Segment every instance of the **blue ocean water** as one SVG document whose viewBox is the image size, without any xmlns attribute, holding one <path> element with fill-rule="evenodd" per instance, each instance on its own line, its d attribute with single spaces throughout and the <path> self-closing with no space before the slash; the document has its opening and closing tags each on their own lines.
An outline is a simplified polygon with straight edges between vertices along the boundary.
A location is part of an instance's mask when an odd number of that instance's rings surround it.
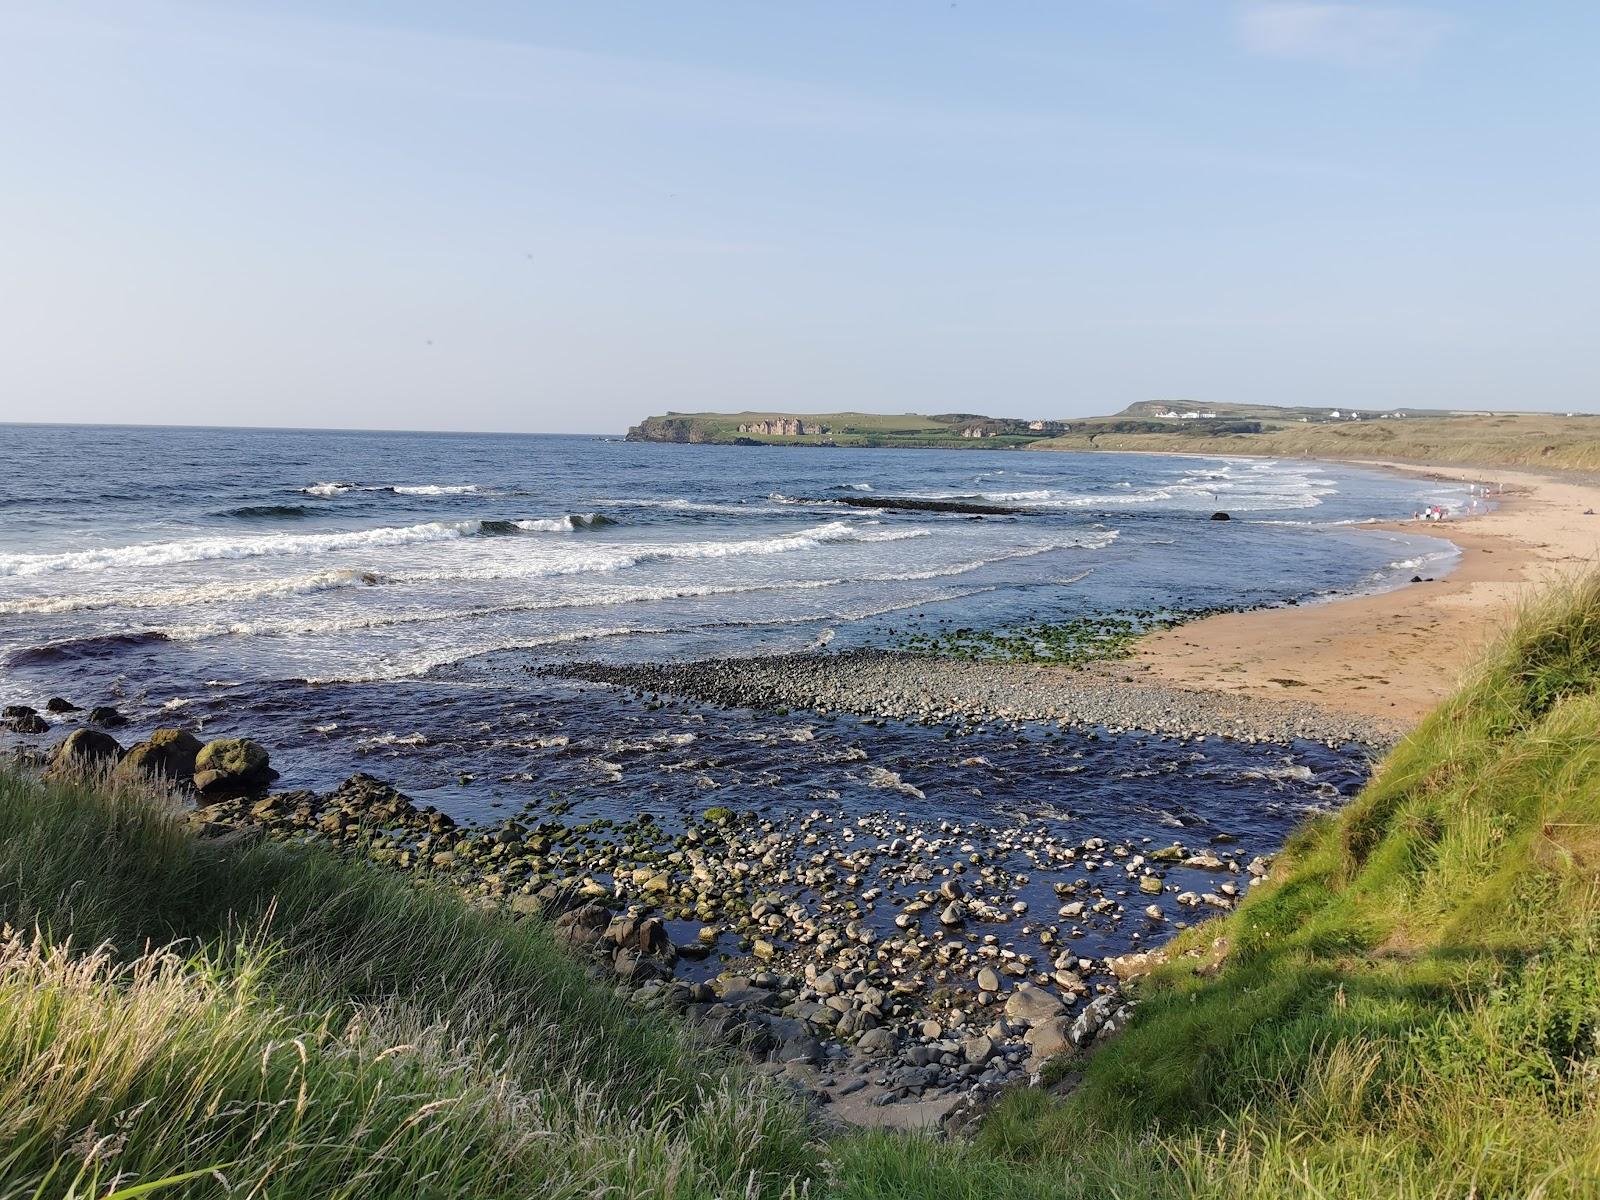
<svg viewBox="0 0 1600 1200">
<path fill-rule="evenodd" d="M 365 769 L 468 822 L 555 812 L 569 820 L 649 814 L 669 830 L 713 802 L 780 822 L 819 812 L 831 838 L 948 822 L 1141 844 L 1228 834 L 1240 855 L 1272 851 L 1305 813 L 1336 805 L 1361 785 L 1368 764 L 1358 751 L 996 724 L 965 732 L 831 715 L 737 711 L 541 676 L 527 669 L 559 657 L 656 658 L 882 645 L 943 622 L 994 629 L 1091 614 L 1306 602 L 1447 570 L 1455 552 L 1443 539 L 1361 529 L 1360 523 L 1468 501 L 1462 488 L 1366 470 L 1290 461 L 1023 452 L 756 448 L 631 444 L 604 438 L 0 425 L 0 700 L 41 706 L 49 695 L 118 707 L 129 719 L 124 745 L 163 724 L 256 737 L 271 749 L 282 787 L 326 787 Z M 847 499 L 933 498 L 1020 510 L 1002 515 L 856 508 Z M 1087 922 L 1077 946 L 1086 955 L 1114 954 L 1138 943 L 1120 924 Z M 1041 911 L 1055 902 L 1042 869 L 1019 894 Z M 38 737 L 0 732 L 0 745 L 49 745 L 78 717 Z"/>
<path fill-rule="evenodd" d="M 762 448 L 631 444 L 608 438 L 0 425 L 0 691 L 6 701 L 39 704 L 50 694 L 121 707 L 138 731 L 168 722 L 252 734 L 270 745 L 288 784 L 327 784 L 357 768 L 374 769 L 464 817 L 486 816 L 552 788 L 597 808 L 699 802 L 688 773 L 656 770 L 689 742 L 735 736 L 758 715 L 711 720 L 691 703 L 640 711 L 611 689 L 468 668 L 488 655 L 532 664 L 557 657 L 658 658 L 884 644 L 944 620 L 984 629 L 1092 613 L 1303 602 L 1447 569 L 1454 551 L 1441 539 L 1361 530 L 1360 522 L 1465 502 L 1462 488 L 1372 471 L 1292 461 L 1021 452 Z M 874 739 L 888 758 L 909 758 L 919 732 L 867 729 L 838 719 L 803 739 L 738 742 L 719 760 L 758 774 L 751 747 L 796 781 L 793 795 L 764 785 L 760 805 L 805 804 L 813 794 L 885 801 L 849 770 L 828 767 L 829 740 Z M 1022 510 L 1000 516 L 851 507 L 847 499 L 939 498 Z M 1110 806 L 1126 808 L 1131 788 L 1114 777 L 1154 743 L 1139 751 L 1096 749 L 1122 765 L 1069 773 L 1075 798 L 1093 776 Z M 1028 802 L 1054 803 L 1045 771 Z M 617 744 L 637 767 L 617 776 Z M 987 786 L 983 806 L 1009 802 Z M 1326 779 L 1301 779 L 1313 799 Z"/>
</svg>

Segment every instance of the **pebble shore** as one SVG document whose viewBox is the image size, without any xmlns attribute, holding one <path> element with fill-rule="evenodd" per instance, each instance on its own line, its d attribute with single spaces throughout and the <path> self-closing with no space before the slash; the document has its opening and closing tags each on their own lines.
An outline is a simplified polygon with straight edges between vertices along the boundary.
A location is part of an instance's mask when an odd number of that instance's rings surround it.
<svg viewBox="0 0 1600 1200">
<path fill-rule="evenodd" d="M 357 774 L 330 792 L 271 792 L 267 750 L 242 737 L 206 743 L 169 728 L 126 750 L 102 730 L 118 714 L 97 708 L 86 721 L 64 701 L 51 714 L 82 725 L 37 763 L 53 771 L 107 764 L 119 775 L 167 777 L 195 796 L 194 821 L 206 837 L 264 836 L 312 842 L 451 885 L 476 902 L 548 920 L 555 935 L 635 1003 L 677 1011 L 708 1039 L 738 1047 L 833 1119 L 852 1124 L 959 1124 L 1007 1088 L 1039 1079 L 1047 1063 L 1115 1034 L 1133 1012 L 1123 984 L 1154 967 L 1172 930 L 1230 909 L 1270 871 L 1270 854 L 1235 846 L 1227 833 L 1109 838 L 1029 820 L 956 820 L 894 811 L 766 813 L 713 805 L 672 830 L 644 812 L 627 819 L 562 820 L 562 807 L 538 800 L 499 824 L 466 826 L 371 775 Z M 660 664 L 566 663 L 548 674 L 764 711 L 794 708 L 947 726 L 949 737 L 976 723 L 1044 721 L 1194 738 L 1384 744 L 1389 732 L 1293 703 L 1270 705 L 1147 684 L 1122 662 L 1075 668 L 972 662 L 891 652 L 859 651 Z M 46 720 L 21 707 L 6 710 L 12 727 L 42 734 Z M 867 768 L 887 789 L 922 797 L 890 770 Z"/>
<path fill-rule="evenodd" d="M 545 674 L 679 696 L 726 706 L 771 710 L 789 709 L 935 723 L 998 721 L 1047 721 L 1065 725 L 1098 727 L 1114 733 L 1136 730 L 1186 738 L 1218 735 L 1242 740 L 1288 743 L 1298 739 L 1341 745 L 1356 741 L 1381 751 L 1399 739 L 1400 729 L 1369 718 L 1337 714 L 1292 698 L 1270 701 L 1163 685 L 1147 679 L 1133 664 L 1113 661 L 1072 668 L 1042 664 L 971 661 L 866 649 L 838 652 L 706 659 L 686 662 L 640 663 L 572 662 L 541 668 Z"/>
</svg>

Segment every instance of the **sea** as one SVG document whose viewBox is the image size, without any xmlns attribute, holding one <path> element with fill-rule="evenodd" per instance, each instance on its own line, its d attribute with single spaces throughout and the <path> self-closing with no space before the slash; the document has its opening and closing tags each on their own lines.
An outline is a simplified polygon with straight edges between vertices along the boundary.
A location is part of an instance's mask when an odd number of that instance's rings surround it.
<svg viewBox="0 0 1600 1200">
<path fill-rule="evenodd" d="M 1448 572 L 1456 552 L 1446 539 L 1363 527 L 1432 506 L 1458 512 L 1472 503 L 1467 487 L 1349 466 L 1289 460 L 1015 451 L 706 446 L 632 443 L 613 437 L 24 425 L 0 425 L 0 700 L 40 707 L 52 695 L 122 711 L 124 745 L 163 724 L 253 737 L 269 748 L 283 787 L 326 788 L 361 769 L 466 822 L 492 822 L 560 797 L 564 812 L 616 817 L 648 811 L 668 825 L 712 803 L 769 815 L 799 812 L 953 814 L 975 822 L 1072 822 L 1082 836 L 1163 838 L 1197 824 L 1270 848 L 1306 813 L 1336 805 L 1360 786 L 1369 765 L 1359 751 L 996 725 L 962 732 L 817 714 L 736 711 L 545 676 L 537 668 L 572 658 L 645 661 L 898 646 L 910 635 L 959 627 L 1003 631 L 1080 617 L 1317 602 Z M 936 511 L 893 505 L 908 500 L 1011 512 Z M 68 723 L 36 739 L 5 733 L 7 745 L 47 745 Z"/>
</svg>

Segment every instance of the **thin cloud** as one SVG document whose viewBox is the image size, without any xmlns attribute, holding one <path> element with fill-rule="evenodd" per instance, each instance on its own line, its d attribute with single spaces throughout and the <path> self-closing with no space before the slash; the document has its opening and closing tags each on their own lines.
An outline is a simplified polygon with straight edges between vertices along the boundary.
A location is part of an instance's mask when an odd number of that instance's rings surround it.
<svg viewBox="0 0 1600 1200">
<path fill-rule="evenodd" d="M 1351 2 L 1323 2 L 1319 0 L 1259 0 L 1237 9 L 1236 26 L 1239 41 L 1248 51 L 1268 57 L 1316 61 L 1361 68 L 1403 68 L 1418 65 L 1432 53 L 1449 32 L 1452 24 L 1445 15 L 1423 8 Z"/>
</svg>

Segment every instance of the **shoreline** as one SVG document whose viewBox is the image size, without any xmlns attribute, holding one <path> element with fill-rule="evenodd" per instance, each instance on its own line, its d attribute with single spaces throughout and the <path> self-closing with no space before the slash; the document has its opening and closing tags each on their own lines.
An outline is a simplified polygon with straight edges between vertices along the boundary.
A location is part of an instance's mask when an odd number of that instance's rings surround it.
<svg viewBox="0 0 1600 1200">
<path fill-rule="evenodd" d="M 1134 644 L 1131 666 L 1154 684 L 1264 704 L 1305 703 L 1348 719 L 1372 721 L 1404 731 L 1450 694 L 1483 648 L 1503 631 L 1522 603 L 1546 586 L 1600 559 L 1600 515 L 1586 515 L 1584 509 L 1600 509 L 1600 483 L 1520 470 L 1419 465 L 1385 460 L 1321 460 L 1351 466 L 1377 468 L 1453 482 L 1490 480 L 1502 486 L 1495 509 L 1446 521 L 1399 521 L 1355 527 L 1360 531 L 1417 533 L 1454 543 L 1461 556 L 1447 576 L 1380 592 L 1341 597 L 1313 606 L 1267 608 L 1212 616 L 1146 635 Z"/>
<path fill-rule="evenodd" d="M 1325 601 L 1216 614 L 1140 636 L 1127 657 L 1072 667 L 1030 663 L 978 662 L 874 650 L 621 664 L 578 661 L 548 666 L 545 674 L 675 695 L 711 704 L 756 709 L 788 708 L 926 723 L 1039 721 L 1188 738 L 1209 736 L 1286 743 L 1301 739 L 1387 750 L 1457 687 L 1464 671 L 1513 618 L 1520 604 L 1546 586 L 1600 559 L 1600 514 L 1600 482 L 1566 472 L 1302 456 L 1104 449 L 1093 453 L 1172 457 L 1297 458 L 1443 481 L 1498 484 L 1493 510 L 1443 521 L 1401 520 L 1351 526 L 1352 531 L 1426 535 L 1452 544 L 1459 556 L 1447 574 L 1377 591 L 1336 596 Z"/>
<path fill-rule="evenodd" d="M 1132 1001 L 1121 985 L 1152 967 L 1174 930 L 1228 912 L 1266 874 L 1279 844 L 1250 844 L 1215 826 L 1176 827 L 1171 846 L 1149 836 L 1101 836 L 1091 828 L 1048 830 L 1041 815 L 997 823 L 908 820 L 892 801 L 841 823 L 820 810 L 788 819 L 712 804 L 677 834 L 643 814 L 602 836 L 534 803 L 503 822 L 463 827 L 384 781 L 359 773 L 332 790 L 198 800 L 194 820 L 220 837 L 306 839 L 460 888 L 469 898 L 517 913 L 542 913 L 597 974 L 639 1004 L 673 1007 L 709 1036 L 747 1047 L 762 1071 L 787 1081 L 837 1122 L 918 1127 L 1031 1078 L 1054 1053 L 1096 1045 L 1128 1020 Z M 947 726 L 1042 721 L 1187 739 L 1389 745 L 1454 682 L 1454 664 L 1477 651 L 1462 625 L 1487 636 L 1499 623 L 1484 619 L 1573 563 L 1593 559 L 1600 519 L 1581 513 L 1600 499 L 1593 485 L 1506 471 L 1511 490 L 1493 512 L 1454 522 L 1396 522 L 1354 528 L 1428 533 L 1457 544 L 1462 560 L 1444 580 L 1317 603 L 1210 616 L 1141 638 L 1130 657 L 1081 666 L 956 660 L 875 650 L 645 664 L 564 663 L 543 673 L 740 707 L 808 709 L 824 717 L 845 713 Z M 1384 657 L 1391 679 L 1359 675 L 1357 651 Z M 894 772 L 881 771 L 885 789 L 924 798 Z M 1477 479 L 1478 472 L 1447 468 L 1434 478 Z M 1327 670 L 1342 655 L 1346 676 Z"/>
<path fill-rule="evenodd" d="M 1380 716 L 1342 714 L 1309 703 L 1233 695 L 1151 679 L 1132 659 L 1108 659 L 1077 666 L 958 659 L 889 650 L 859 649 L 838 652 L 781 654 L 622 664 L 583 659 L 539 668 L 544 676 L 606 685 L 647 694 L 666 694 L 714 706 L 762 711 L 803 711 L 825 718 L 846 714 L 865 719 L 950 727 L 1042 723 L 1113 734 L 1140 732 L 1181 740 L 1217 737 L 1253 743 L 1323 742 L 1331 747 L 1358 743 L 1379 751 L 1395 743 L 1404 731 Z"/>
</svg>

